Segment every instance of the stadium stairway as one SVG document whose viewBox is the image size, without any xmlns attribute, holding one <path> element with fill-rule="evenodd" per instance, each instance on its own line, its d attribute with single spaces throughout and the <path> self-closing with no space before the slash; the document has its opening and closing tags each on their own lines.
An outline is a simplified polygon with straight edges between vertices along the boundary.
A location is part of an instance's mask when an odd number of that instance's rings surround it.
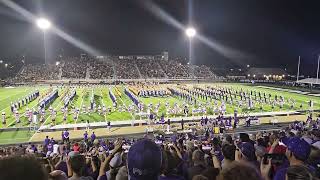
<svg viewBox="0 0 320 180">
<path fill-rule="evenodd" d="M 143 77 L 136 63 L 134 64 L 137 71 L 141 80 L 143 78 L 147 78 L 148 77 Z"/>
<path fill-rule="evenodd" d="M 90 71 L 91 67 L 89 63 L 87 63 L 86 74 L 85 80 L 86 79 L 90 79 Z"/>
<path fill-rule="evenodd" d="M 167 74 L 165 72 L 162 68 L 160 64 L 157 62 L 156 63 L 157 65 L 159 70 L 163 73 L 166 79 L 168 78 Z"/>
</svg>

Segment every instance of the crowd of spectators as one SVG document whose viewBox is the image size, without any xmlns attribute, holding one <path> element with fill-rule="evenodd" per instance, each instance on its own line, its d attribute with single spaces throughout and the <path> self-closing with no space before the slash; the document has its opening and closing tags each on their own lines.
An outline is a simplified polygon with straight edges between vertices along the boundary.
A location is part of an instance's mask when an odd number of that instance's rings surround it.
<svg viewBox="0 0 320 180">
<path fill-rule="evenodd" d="M 20 81 L 21 82 L 27 81 L 42 80 L 54 80 L 59 79 L 59 74 L 61 66 L 57 65 L 49 64 L 45 65 L 45 64 L 38 65 L 32 64 L 27 64 L 29 65 L 25 65 L 22 71 L 16 76 L 16 80 Z"/>
<path fill-rule="evenodd" d="M 29 179 L 38 180 L 51 179 L 92 180 L 97 179 L 101 180 L 108 179 L 122 180 L 126 179 L 145 180 L 210 180 L 214 179 L 229 180 L 266 180 L 270 179 L 281 180 L 313 180 L 319 178 L 320 148 L 320 129 L 307 129 L 304 123 L 296 122 L 282 131 L 260 132 L 253 134 L 241 133 L 237 135 L 199 133 L 195 132 L 186 134 L 175 134 L 168 136 L 157 134 L 147 134 L 140 139 L 130 139 L 120 138 L 111 140 L 99 139 L 92 133 L 90 140 L 87 133 L 83 140 L 70 142 L 65 138 L 63 143 L 47 137 L 41 145 L 30 144 L 26 147 L 23 146 L 0 148 L 0 179 Z"/>
<path fill-rule="evenodd" d="M 194 69 L 193 67 L 195 77 L 200 78 L 202 78 L 215 77 L 215 76 L 208 66 L 202 65 L 200 66 L 194 66 Z"/>
<path fill-rule="evenodd" d="M 147 60 L 136 60 L 137 65 L 140 71 L 142 76 L 144 77 L 151 78 L 164 78 L 165 76 L 165 75 L 162 69 L 156 60 L 149 59 Z"/>
<path fill-rule="evenodd" d="M 70 79 L 68 78 L 75 79 L 82 79 L 86 78 L 86 76 L 89 60 L 85 58 L 69 58 L 62 62 L 63 65 L 62 70 L 62 78 L 65 78 Z"/>
<path fill-rule="evenodd" d="M 180 63 L 176 61 L 160 61 L 160 66 L 161 64 L 162 68 L 165 72 L 169 78 L 187 78 L 191 76 L 190 72 L 187 66 L 187 65 Z"/>
<path fill-rule="evenodd" d="M 180 63 L 176 61 L 169 61 L 146 59 L 109 59 L 79 58 L 74 57 L 72 58 L 66 58 L 55 65 L 49 64 L 36 65 L 32 64 L 25 65 L 21 71 L 16 75 L 16 80 L 21 81 L 46 80 L 72 79 L 82 79 L 86 78 L 95 79 L 110 79 L 114 77 L 115 74 L 118 79 L 156 78 L 209 78 L 217 78 L 210 70 L 209 67 L 203 65 L 201 66 L 191 65 Z"/>
<path fill-rule="evenodd" d="M 107 61 L 103 61 L 95 60 L 97 61 L 93 61 L 90 65 L 90 78 L 93 79 L 111 79 L 113 77 L 114 73 L 112 62 Z"/>
<path fill-rule="evenodd" d="M 121 60 L 114 60 L 115 69 L 116 71 L 116 75 L 118 79 L 133 79 L 140 78 L 139 70 L 137 69 L 136 65 L 135 60 L 127 59 L 123 59 Z"/>
</svg>

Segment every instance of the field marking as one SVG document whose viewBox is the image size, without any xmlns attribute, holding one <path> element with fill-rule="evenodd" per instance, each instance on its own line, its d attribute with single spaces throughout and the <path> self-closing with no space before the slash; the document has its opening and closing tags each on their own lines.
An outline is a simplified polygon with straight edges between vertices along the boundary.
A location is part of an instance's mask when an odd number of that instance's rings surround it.
<svg viewBox="0 0 320 180">
<path fill-rule="evenodd" d="M 4 108 L 5 109 L 0 110 L 0 112 L 2 112 L 7 109 L 11 107 L 10 105 Z M 23 92 L 17 93 L 18 94 L 26 93 L 28 90 L 28 89 Z M 15 101 L 20 98 L 22 97 L 20 95 L 20 97 L 14 100 Z M 15 93 L 15 95 L 16 95 L 16 94 Z M 9 98 L 9 97 L 8 96 L 8 98 Z M 6 98 L 5 97 L 5 99 L 6 99 Z"/>
<path fill-rule="evenodd" d="M 104 105 L 106 109 L 106 107 L 103 99 L 103 94 L 101 88 L 100 91 L 100 96 L 101 94 L 100 99 L 101 103 L 102 101 L 103 107 Z M 104 121 L 107 122 L 106 117 L 106 111 L 105 113 L 103 112 L 102 112 L 104 116 Z M 102 109 L 102 111 L 103 111 L 103 110 Z"/>
<path fill-rule="evenodd" d="M 28 106 L 39 98 L 41 97 L 38 97 L 32 101 L 31 102 L 27 104 L 28 105 L 23 107 L 26 108 L 26 107 L 29 108 Z M 9 127 L 14 123 L 16 122 L 15 117 L 13 120 L 7 127 Z M 31 109 L 32 109 L 40 103 L 37 103 L 30 108 Z M 25 108 L 24 110 L 26 110 Z M 21 111 L 23 111 L 22 109 Z M 20 113 L 19 112 L 19 114 L 20 114 Z M 25 115 L 25 114 L 24 113 L 24 115 Z"/>
<path fill-rule="evenodd" d="M 81 113 L 82 109 L 82 107 L 84 99 L 85 94 L 82 94 L 82 99 L 80 104 L 79 113 L 77 113 L 77 118 L 75 122 L 75 124 L 76 124 L 79 118 L 79 114 Z"/>
<path fill-rule="evenodd" d="M 46 119 L 40 126 L 38 129 L 38 131 L 36 132 L 30 137 L 29 141 L 29 143 L 32 139 L 37 133 L 47 121 L 51 116 L 51 114 L 49 114 L 49 115 Z M 60 101 L 53 109 L 59 108 L 61 104 L 64 104 L 60 102 L 64 102 L 63 101 L 62 97 Z M 58 116 L 58 113 L 57 114 Z"/>
<path fill-rule="evenodd" d="M 126 105 L 122 99 L 122 97 L 121 95 L 120 99 L 123 105 L 125 106 L 127 112 L 128 109 Z M 134 119 L 134 115 L 133 117 L 132 113 L 128 113 L 131 115 L 132 119 Z M 115 88 L 115 87 L 116 86 L 112 87 Z M 112 91 L 112 93 L 113 93 L 113 92 Z M 118 95 L 118 97 L 119 97 L 119 96 Z"/>
<path fill-rule="evenodd" d="M 31 88 L 25 88 L 25 90 L 21 92 L 21 91 L 17 93 L 11 95 L 5 98 L 1 99 L 0 100 L 1 101 L 5 100 L 12 97 L 12 96 L 16 96 L 16 95 L 24 93 L 30 89 Z"/>
</svg>

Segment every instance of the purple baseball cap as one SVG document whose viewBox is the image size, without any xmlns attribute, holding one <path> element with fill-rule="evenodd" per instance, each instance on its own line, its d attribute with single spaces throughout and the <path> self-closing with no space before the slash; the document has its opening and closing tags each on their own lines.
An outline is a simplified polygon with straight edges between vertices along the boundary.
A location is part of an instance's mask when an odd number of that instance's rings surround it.
<svg viewBox="0 0 320 180">
<path fill-rule="evenodd" d="M 292 152 L 295 156 L 301 160 L 307 160 L 309 156 L 311 149 L 310 145 L 303 139 L 297 137 L 293 137 L 288 140 L 286 145 L 287 145 L 288 150 Z"/>
<path fill-rule="evenodd" d="M 256 160 L 255 151 L 254 145 L 252 143 L 248 142 L 241 142 L 243 143 L 239 143 L 238 146 L 238 147 L 243 155 L 247 158 L 248 161 L 252 161 Z"/>
<path fill-rule="evenodd" d="M 147 179 L 149 180 L 158 179 L 160 172 L 162 158 L 162 154 L 160 148 L 152 141 L 148 139 L 142 139 L 133 144 L 129 149 L 127 163 L 128 161 L 128 171 L 130 176 L 130 180 L 136 180 Z"/>
</svg>

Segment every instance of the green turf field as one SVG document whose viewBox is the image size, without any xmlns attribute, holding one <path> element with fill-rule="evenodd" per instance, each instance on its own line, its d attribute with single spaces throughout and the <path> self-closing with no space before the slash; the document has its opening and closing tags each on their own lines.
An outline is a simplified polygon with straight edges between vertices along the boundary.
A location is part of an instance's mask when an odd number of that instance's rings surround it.
<svg viewBox="0 0 320 180">
<path fill-rule="evenodd" d="M 102 122 L 128 120 L 146 118 L 146 116 L 139 117 L 137 108 L 130 99 L 124 92 L 125 86 L 117 86 L 121 94 L 116 93 L 116 87 L 112 86 L 97 86 L 92 86 L 76 87 L 76 95 L 73 100 L 69 103 L 68 110 L 67 120 L 63 122 L 63 113 L 61 110 L 64 104 L 62 99 L 63 95 L 70 91 L 69 87 L 51 87 L 45 86 L 27 87 L 5 88 L 0 88 L 0 112 L 5 112 L 7 124 L 6 125 L 0 124 L 0 128 L 13 127 L 28 126 L 28 121 L 25 112 L 27 108 L 32 109 L 37 109 L 40 97 L 18 109 L 22 123 L 16 124 L 15 116 L 11 112 L 9 103 L 17 101 L 36 90 L 40 90 L 40 96 L 53 89 L 57 88 L 60 96 L 51 103 L 51 107 L 57 111 L 57 115 L 55 124 L 70 123 L 80 123 L 88 120 L 91 122 Z M 184 104 L 188 104 L 189 111 L 189 115 L 210 115 L 214 114 L 215 106 L 220 106 L 222 101 L 209 98 L 206 100 L 196 97 L 198 103 L 194 104 L 190 104 L 180 97 L 172 95 L 161 97 L 138 97 L 140 102 L 144 104 L 143 112 L 149 112 L 149 111 L 159 116 L 163 115 L 167 117 L 172 117 L 185 116 L 181 111 Z M 257 104 L 254 109 L 249 109 L 246 107 L 240 107 L 235 103 L 231 104 L 226 101 L 226 113 L 233 113 L 236 108 L 239 113 L 246 112 L 258 112 L 296 110 L 308 110 L 309 108 L 308 101 L 312 100 L 314 104 L 313 109 L 320 109 L 320 98 L 312 96 L 270 89 L 262 87 L 252 86 L 241 84 L 207 84 L 205 85 L 195 85 L 204 87 L 208 86 L 215 87 L 225 87 L 248 92 L 252 90 L 256 91 L 265 92 L 272 95 L 272 99 L 276 95 L 282 95 L 287 101 L 289 98 L 295 100 L 295 104 L 293 108 L 290 107 L 289 103 L 285 103 L 282 109 L 278 106 L 274 106 L 274 108 L 269 104 Z M 88 113 L 82 113 L 82 106 L 89 107 L 91 99 L 94 99 L 96 106 L 105 106 L 112 111 L 105 114 L 96 112 Z M 199 106 L 206 108 L 206 113 L 191 114 L 192 110 L 201 107 Z M 113 108 L 113 103 L 109 95 L 109 91 L 112 91 L 116 97 L 117 107 Z M 49 111 L 45 116 L 45 120 L 41 125 L 47 125 L 52 123 Z M 73 107 L 80 108 L 80 113 L 75 121 L 73 117 Z M 173 109 L 175 103 L 181 110 L 175 113 L 171 112 L 169 113 L 168 109 Z M 157 104 L 159 109 L 152 108 L 148 111 L 147 108 L 151 103 L 154 108 Z M 132 111 L 128 112 L 128 107 L 132 107 Z M 191 84 L 188 88 L 194 88 Z M 235 99 L 239 100 L 240 96 Z M 169 107 L 165 105 L 169 103 Z"/>
<path fill-rule="evenodd" d="M 129 86 L 117 86 L 119 93 L 116 90 L 116 86 L 98 85 L 92 86 L 75 86 L 76 94 L 74 98 L 68 105 L 68 113 L 66 121 L 63 121 L 63 113 L 60 109 L 64 106 L 63 96 L 69 92 L 72 87 L 29 86 L 9 88 L 0 88 L 0 112 L 6 112 L 6 125 L 0 124 L 0 128 L 15 127 L 29 127 L 28 118 L 24 116 L 27 108 L 32 109 L 37 109 L 39 104 L 39 100 L 47 93 L 54 89 L 58 90 L 59 96 L 49 105 L 57 111 L 56 122 L 52 124 L 50 113 L 46 112 L 43 123 L 39 123 L 38 127 L 45 125 L 50 125 L 69 123 L 82 123 L 88 120 L 91 122 L 102 122 L 140 119 L 144 119 L 148 116 L 140 116 L 138 108 L 125 93 L 124 90 Z M 236 108 L 239 113 L 280 111 L 299 110 L 309 110 L 309 101 L 313 100 L 313 110 L 320 110 L 320 97 L 318 97 L 290 92 L 276 90 L 261 86 L 257 86 L 246 84 L 234 84 L 216 83 L 214 84 L 190 84 L 185 86 L 192 90 L 197 87 L 208 88 L 208 87 L 217 88 L 228 88 L 249 93 L 250 91 L 263 92 L 272 95 L 271 99 L 274 99 L 275 95 L 282 96 L 286 99 L 295 99 L 295 104 L 292 108 L 289 103 L 285 103 L 282 109 L 277 105 L 272 108 L 271 104 L 264 103 L 255 105 L 255 109 L 249 109 L 245 106 L 239 107 L 236 102 L 241 98 L 236 96 L 234 104 L 226 102 L 226 114 L 232 114 Z M 217 100 L 209 98 L 205 100 L 196 96 L 197 104 L 192 104 L 178 96 L 172 95 L 168 95 L 163 97 L 138 97 L 139 101 L 144 105 L 143 113 L 147 114 L 150 112 L 157 115 L 158 119 L 162 114 L 166 117 L 176 117 L 185 116 L 181 110 L 184 105 L 188 104 L 189 112 L 188 116 L 193 116 L 210 115 L 215 114 L 215 108 L 222 104 L 222 100 Z M 19 130 L 17 131 L 0 131 L 0 143 L 17 142 L 22 142 L 27 140 L 32 136 L 32 132 Z M 15 102 L 20 100 L 38 89 L 41 95 L 38 98 L 19 108 L 21 124 L 16 124 L 15 116 L 11 113 L 10 106 L 11 102 Z M 89 107 L 92 98 L 97 106 L 104 106 L 108 109 L 106 113 L 100 112 L 83 113 L 82 106 Z M 192 110 L 196 109 L 202 107 L 206 109 L 206 113 L 201 113 L 191 114 Z M 112 91 L 116 98 L 117 107 L 113 107 L 113 103 L 108 92 Z M 79 108 L 81 112 L 77 115 L 78 119 L 74 120 L 74 112 L 73 108 Z M 174 109 L 175 105 L 181 109 L 174 113 L 167 110 Z M 180 85 L 168 85 L 171 87 L 179 89 Z M 148 110 L 150 103 L 152 107 Z M 153 107 L 158 106 L 157 110 Z M 128 111 L 131 107 L 132 111 Z M 46 109 L 50 108 L 47 105 Z"/>
</svg>

